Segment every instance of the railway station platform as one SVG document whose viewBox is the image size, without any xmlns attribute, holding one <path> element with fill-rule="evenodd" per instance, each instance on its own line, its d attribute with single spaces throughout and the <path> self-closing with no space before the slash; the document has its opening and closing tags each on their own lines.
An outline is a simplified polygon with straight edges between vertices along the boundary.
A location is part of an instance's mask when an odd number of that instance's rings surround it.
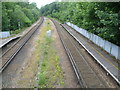
<svg viewBox="0 0 120 90">
<path fill-rule="evenodd" d="M 100 64 L 101 67 L 102 65 L 102 69 L 103 68 L 108 72 L 106 73 L 110 75 L 114 78 L 115 82 L 116 80 L 117 82 L 120 86 L 120 60 L 116 60 L 114 57 L 109 54 L 104 50 L 95 44 L 85 37 L 79 33 L 69 26 L 67 25 L 63 25 L 63 26 L 74 38 L 75 39 L 81 44 L 79 45 L 82 45 L 87 52 Z"/>
<path fill-rule="evenodd" d="M 14 40 L 20 37 L 21 36 L 17 36 L 13 37 L 5 39 L 0 39 L 0 48 L 1 48 L 5 45 L 12 41 L 13 40 Z"/>
</svg>

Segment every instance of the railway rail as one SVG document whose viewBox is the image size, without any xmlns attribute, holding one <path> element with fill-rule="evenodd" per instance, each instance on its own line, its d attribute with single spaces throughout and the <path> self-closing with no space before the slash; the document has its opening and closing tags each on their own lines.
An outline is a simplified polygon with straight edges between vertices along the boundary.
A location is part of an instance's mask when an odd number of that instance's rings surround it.
<svg viewBox="0 0 120 90">
<path fill-rule="evenodd" d="M 65 24 L 63 25 L 65 26 L 63 26 L 72 37 L 77 41 L 79 42 L 77 43 L 80 43 L 85 50 L 94 58 L 95 62 L 96 62 L 106 71 L 107 75 L 109 75 L 116 81 L 119 86 L 120 84 L 120 66 L 118 62 L 117 64 L 114 60 L 113 62 L 112 59 L 105 58 L 107 57 L 105 56 L 96 49 L 91 45 L 87 43 L 83 43 L 87 41 L 82 42 L 84 41 L 81 39 L 82 40 L 78 40 L 82 37 L 81 36 L 78 32 L 74 30 L 69 26 Z M 88 49 L 88 46 L 91 46 L 91 48 L 89 47 Z M 95 50 L 97 52 L 92 52 Z"/>
<path fill-rule="evenodd" d="M 56 21 L 52 19 L 51 19 L 56 27 L 56 28 L 58 31 L 58 33 L 65 49 L 72 65 L 74 69 L 76 75 L 81 88 L 104 88 L 109 87 L 99 76 L 89 64 L 85 57 L 84 57 L 82 53 L 81 53 L 84 48 L 69 34 L 67 30 L 66 31 L 64 27 L 63 29 L 64 26 Z"/>
<path fill-rule="evenodd" d="M 22 37 L 14 44 L 5 52 L 4 52 L 0 58 L 1 61 L 2 59 L 2 65 L 0 69 L 0 73 L 5 69 L 12 60 L 22 48 L 32 36 L 41 25 L 43 23 L 44 19 L 44 17 L 40 17 L 42 18 L 36 23 L 38 24 L 34 26 Z"/>
</svg>

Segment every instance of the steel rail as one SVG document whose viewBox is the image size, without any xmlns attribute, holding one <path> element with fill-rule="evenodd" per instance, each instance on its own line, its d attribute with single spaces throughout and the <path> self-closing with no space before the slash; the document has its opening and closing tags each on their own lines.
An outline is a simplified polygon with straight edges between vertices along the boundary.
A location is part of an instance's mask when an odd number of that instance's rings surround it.
<svg viewBox="0 0 120 90">
<path fill-rule="evenodd" d="M 118 84 L 119 86 L 120 84 L 120 80 L 118 78 L 113 75 L 114 74 L 110 72 L 100 61 L 100 60 L 95 57 L 92 53 L 92 52 L 89 51 L 77 38 L 70 32 L 69 31 L 66 27 L 64 27 L 67 31 L 79 44 L 92 56 L 97 62 L 101 67 L 102 65 L 102 67 L 106 72 L 110 74 L 110 75 Z"/>
<path fill-rule="evenodd" d="M 6 56 L 6 53 L 10 51 L 12 47 L 13 48 L 19 41 L 20 43 L 20 40 L 24 38 L 31 30 L 37 26 L 36 24 L 35 26 L 34 26 L 22 37 L 15 43 L 5 52 L 4 52 L 0 58 L 4 56 L 5 54 Z"/>
<path fill-rule="evenodd" d="M 2 67 L 0 68 L 0 74 L 8 65 L 12 60 L 22 48 L 26 43 L 32 36 L 41 25 L 43 23 L 44 19 L 42 16 L 40 20 L 39 25 L 36 25 L 33 27 L 22 37 L 3 54 L 2 57 L 0 57 L 0 60 L 2 60 L 3 61 L 2 58 L 7 60 L 5 60 L 5 62 L 2 64 Z M 13 54 L 7 57 L 6 55 L 10 52 L 10 50 L 15 49 L 15 51 L 13 52 Z M 16 47 L 19 47 L 16 49 L 14 47 L 16 46 Z M 19 44 L 21 44 L 20 47 Z M 23 42 L 21 43 L 21 42 Z M 3 58 L 4 57 L 4 58 Z"/>
<path fill-rule="evenodd" d="M 73 45 L 83 60 L 93 73 L 97 78 L 98 81 L 101 82 L 102 82 L 98 76 L 97 75 L 97 74 L 94 69 L 85 58 L 82 54 L 81 55 L 80 49 L 78 45 L 76 45 L 74 41 L 75 40 L 76 42 L 77 44 L 78 42 L 72 37 L 70 38 L 66 35 L 66 38 L 67 36 L 69 40 Z M 62 24 L 60 25 L 65 29 L 66 33 L 67 33 L 71 36 L 66 30 L 65 26 Z M 74 40 L 72 40 L 71 38 L 73 38 Z M 73 44 L 73 42 L 74 42 L 74 43 Z M 82 75 L 81 76 L 82 78 Z M 86 85 L 87 87 L 87 84 Z"/>
<path fill-rule="evenodd" d="M 71 63 L 73 68 L 78 80 L 79 85 L 80 83 L 81 88 L 87 88 L 87 86 L 85 82 L 82 77 L 82 76 L 79 71 L 77 67 L 76 68 L 76 64 L 72 55 L 70 51 L 67 47 L 61 35 L 61 32 L 59 30 L 57 25 L 55 25 L 59 22 L 55 22 L 52 18 L 51 20 L 54 24 L 58 32 L 60 39 L 61 40 L 67 54 Z"/>
</svg>

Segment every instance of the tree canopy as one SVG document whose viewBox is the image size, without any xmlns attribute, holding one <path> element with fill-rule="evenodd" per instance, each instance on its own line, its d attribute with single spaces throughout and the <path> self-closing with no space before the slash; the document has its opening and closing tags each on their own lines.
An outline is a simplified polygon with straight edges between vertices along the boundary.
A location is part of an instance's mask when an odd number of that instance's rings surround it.
<svg viewBox="0 0 120 90">
<path fill-rule="evenodd" d="M 18 23 L 20 23 L 20 28 L 26 27 L 29 26 L 37 20 L 38 20 L 38 19 L 40 15 L 39 9 L 37 7 L 35 3 L 30 3 L 32 4 L 25 2 L 2 2 L 2 31 L 13 31 L 19 28 Z"/>
<path fill-rule="evenodd" d="M 64 22 L 70 22 L 95 34 L 107 40 L 120 46 L 120 16 L 120 2 L 56 2 L 49 4 L 41 8 L 40 11 L 41 15 L 48 16 L 52 17 L 57 19 L 63 23 Z"/>
</svg>

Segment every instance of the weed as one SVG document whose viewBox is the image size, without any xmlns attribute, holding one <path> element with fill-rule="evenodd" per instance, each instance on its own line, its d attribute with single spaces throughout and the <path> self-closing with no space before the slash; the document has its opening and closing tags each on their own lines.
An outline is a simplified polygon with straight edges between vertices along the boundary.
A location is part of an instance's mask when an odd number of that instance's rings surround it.
<svg viewBox="0 0 120 90">
<path fill-rule="evenodd" d="M 39 45 L 41 49 L 40 53 L 44 53 L 42 60 L 42 64 L 38 66 L 40 66 L 40 71 L 38 83 L 40 88 L 47 87 L 52 88 L 50 87 L 54 87 L 54 86 L 59 84 L 64 85 L 64 83 L 62 79 L 62 73 L 59 63 L 59 58 L 56 53 L 56 49 L 54 47 L 54 41 L 52 37 L 51 35 L 51 37 L 47 37 L 46 35 L 46 31 L 48 30 L 52 30 L 51 24 L 50 21 L 48 21 L 48 20 L 44 23 L 48 25 L 47 26 L 42 28 L 41 36 L 40 37 L 40 41 L 38 41 Z"/>
<path fill-rule="evenodd" d="M 45 77 L 46 73 L 45 72 L 41 72 L 39 76 L 39 79 L 38 84 L 40 85 L 44 85 L 45 83 L 45 79 L 46 81 Z"/>
</svg>

